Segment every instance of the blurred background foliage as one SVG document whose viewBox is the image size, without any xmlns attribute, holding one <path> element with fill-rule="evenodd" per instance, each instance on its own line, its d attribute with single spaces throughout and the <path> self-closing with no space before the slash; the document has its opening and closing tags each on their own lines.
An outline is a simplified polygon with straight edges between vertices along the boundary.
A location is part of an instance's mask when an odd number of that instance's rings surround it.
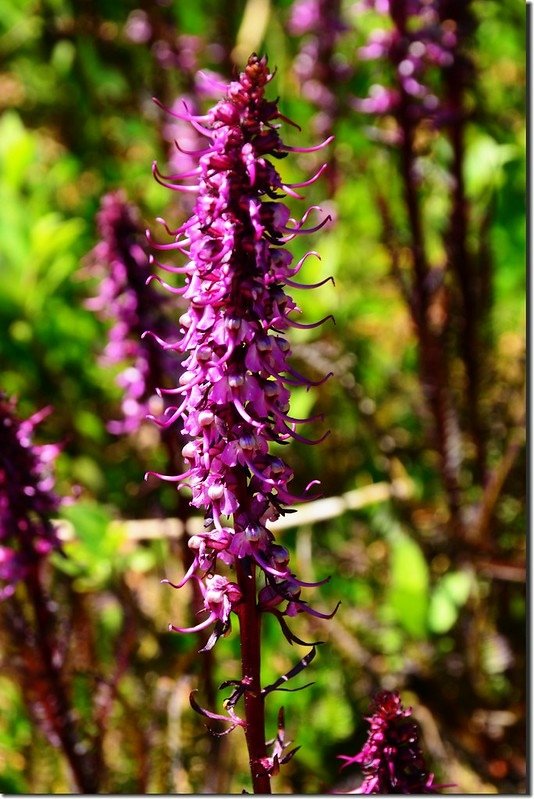
<svg viewBox="0 0 534 799">
<path fill-rule="evenodd" d="M 307 322 L 334 312 L 336 323 L 292 336 L 298 367 L 315 377 L 333 368 L 335 379 L 293 400 L 294 415 L 323 412 L 332 433 L 318 448 L 292 444 L 290 458 L 299 486 L 318 476 L 327 498 L 380 481 L 395 486 L 386 500 L 281 533 L 301 579 L 333 578 L 317 592 L 316 606 L 329 611 L 340 598 L 343 605 L 332 622 L 297 619 L 299 635 L 326 640 L 305 676 L 315 682 L 303 692 L 283 695 L 288 733 L 303 748 L 274 782 L 277 792 L 313 793 L 354 786 L 354 773 L 339 774 L 336 755 L 356 753 L 362 744 L 369 699 L 378 688 L 399 689 L 421 725 L 424 747 L 440 781 L 457 783 L 460 793 L 521 793 L 525 791 L 525 456 L 523 447 L 525 322 L 525 6 L 522 0 L 472 2 L 476 25 L 468 45 L 476 76 L 469 89 L 464 174 L 471 214 L 468 247 L 478 256 L 491 288 L 480 359 L 485 365 L 479 397 L 490 478 L 477 476 L 473 441 L 465 435 L 459 480 L 465 517 L 462 535 L 454 531 L 418 373 L 418 341 L 394 272 L 376 197 L 386 195 L 401 245 L 407 246 L 398 153 L 374 137 L 370 116 L 351 110 L 348 95 L 364 96 L 380 75 L 380 62 L 358 64 L 357 49 L 366 40 L 349 1 L 341 9 L 353 26 L 339 41 L 338 61 L 353 65 L 352 75 L 332 88 L 340 101 L 331 151 L 338 175 L 306 189 L 306 200 L 331 212 L 335 221 L 312 239 L 323 260 L 306 262 L 303 279 L 317 280 L 332 273 L 337 283 L 311 293 L 296 292 Z M 167 485 L 143 480 L 145 470 L 166 463 L 155 428 L 147 424 L 137 435 L 113 437 L 105 427 L 118 413 L 120 398 L 113 371 L 98 364 L 107 329 L 83 304 L 96 290 L 80 266 L 97 241 L 94 219 L 102 194 L 119 186 L 140 207 L 148 228 L 161 215 L 174 227 L 188 211 L 150 176 L 151 161 L 165 165 L 170 152 L 162 114 L 150 99 L 155 96 L 168 105 L 192 87 L 188 59 L 229 79 L 253 49 L 267 54 L 277 74 L 271 88 L 286 115 L 300 124 L 302 133 L 286 126 L 285 139 L 298 146 L 316 143 L 316 109 L 301 91 L 292 66 L 302 40 L 286 31 L 292 3 L 284 0 L 141 1 L 0 0 L 0 302 L 2 391 L 17 398 L 22 417 L 48 404 L 55 409 L 42 426 L 42 440 L 63 442 L 57 473 L 59 493 L 75 499 L 63 512 L 75 532 L 64 548 L 69 558 L 54 557 L 47 576 L 67 654 L 65 667 L 75 708 L 89 746 L 100 733 L 103 792 L 240 792 L 248 783 L 245 749 L 239 732 L 211 740 L 187 701 L 193 687 L 215 710 L 223 696 L 210 696 L 210 685 L 239 675 L 238 635 L 220 641 L 211 656 L 197 655 L 198 638 L 167 633 L 167 624 L 191 618 L 189 589 L 176 592 L 159 582 L 165 575 L 174 581 L 183 571 L 181 541 L 157 534 L 132 540 L 126 520 L 178 516 L 176 493 Z M 0 790 L 14 793 L 65 792 L 71 787 L 65 763 L 40 728 L 12 643 L 4 636 L 0 682 Z M 421 147 L 425 228 L 432 262 L 443 260 L 450 195 L 451 149 L 447 137 L 430 135 Z M 298 657 L 267 618 L 264 630 L 266 683 L 291 667 Z M 313 154 L 282 163 L 283 176 L 300 178 L 322 162 Z M 462 362 L 452 344 L 451 386 L 463 423 Z M 482 537 L 471 532 L 489 479 L 495 487 Z M 278 703 L 268 702 L 268 734 L 274 734 Z M 108 688 L 105 723 L 94 707 Z M 169 68 L 173 53 L 182 53 L 182 68 Z"/>
</svg>

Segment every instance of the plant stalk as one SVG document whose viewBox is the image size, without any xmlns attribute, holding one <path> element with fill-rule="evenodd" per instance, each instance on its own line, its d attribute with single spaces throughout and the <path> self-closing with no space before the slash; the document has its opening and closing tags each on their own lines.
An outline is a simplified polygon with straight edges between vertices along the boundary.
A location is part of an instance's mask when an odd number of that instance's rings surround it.
<svg viewBox="0 0 534 799">
<path fill-rule="evenodd" d="M 236 609 L 240 624 L 240 637 L 242 668 L 242 681 L 247 687 L 244 696 L 246 726 L 245 731 L 253 789 L 254 794 L 271 794 L 270 777 L 262 761 L 266 756 L 264 698 L 261 693 L 261 614 L 258 608 L 256 598 L 256 566 L 248 557 L 237 561 L 236 569 L 237 581 L 243 596 L 242 601 Z"/>
<path fill-rule="evenodd" d="M 415 123 L 410 113 L 410 99 L 401 86 L 401 100 L 397 118 L 402 133 L 401 156 L 401 172 L 404 190 L 404 197 L 411 239 L 414 278 L 411 294 L 410 308 L 419 342 L 420 379 L 426 401 L 434 420 L 436 447 L 441 459 L 441 475 L 448 502 L 452 530 L 461 537 L 463 533 L 461 514 L 462 499 L 459 483 L 459 470 L 461 458 L 461 441 L 456 411 L 451 401 L 449 366 L 445 338 L 448 328 L 448 320 L 443 324 L 443 329 L 436 331 L 432 329 L 429 317 L 430 306 L 433 298 L 429 279 L 430 271 L 427 259 L 420 200 L 417 183 L 415 143 Z M 391 17 L 401 37 L 407 36 L 408 4 L 404 1 L 392 5 Z"/>
<path fill-rule="evenodd" d="M 99 770 L 93 760 L 93 754 L 83 748 L 73 720 L 73 709 L 69 700 L 62 673 L 55 659 L 54 631 L 55 623 L 53 616 L 48 606 L 48 599 L 41 583 L 38 564 L 26 578 L 26 586 L 35 617 L 35 639 L 48 685 L 50 689 L 49 721 L 61 744 L 62 749 L 70 766 L 73 777 L 79 792 L 86 794 L 97 794 L 99 790 Z"/>
</svg>

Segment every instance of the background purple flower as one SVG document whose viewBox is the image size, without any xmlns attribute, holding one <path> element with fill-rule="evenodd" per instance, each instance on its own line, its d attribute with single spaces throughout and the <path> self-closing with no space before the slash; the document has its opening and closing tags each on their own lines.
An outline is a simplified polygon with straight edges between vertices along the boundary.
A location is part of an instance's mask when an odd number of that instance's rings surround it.
<svg viewBox="0 0 534 799">
<path fill-rule="evenodd" d="M 379 81 L 372 86 L 368 96 L 354 101 L 355 109 L 370 114 L 410 114 L 412 120 L 431 117 L 437 123 L 447 116 L 441 95 L 442 70 L 451 69 L 458 59 L 458 25 L 465 13 L 460 4 L 443 0 L 402 0 L 398 2 L 370 2 L 359 4 L 359 14 L 371 10 L 384 17 L 384 27 L 377 27 L 371 32 L 365 45 L 359 48 L 357 55 L 359 60 L 377 61 L 380 72 Z M 388 61 L 394 70 L 388 78 L 384 66 Z"/>
<path fill-rule="evenodd" d="M 108 429 L 117 435 L 135 432 L 151 410 L 151 404 L 161 405 L 155 393 L 165 373 L 177 367 L 176 358 L 171 359 L 149 338 L 141 338 L 148 326 L 164 335 L 169 323 L 165 317 L 166 305 L 165 299 L 153 287 L 145 285 L 151 273 L 146 240 L 139 213 L 133 204 L 128 202 L 122 191 L 108 193 L 102 198 L 100 211 L 97 215 L 97 227 L 101 239 L 88 257 L 85 272 L 99 278 L 98 295 L 86 302 L 86 306 L 97 313 L 103 320 L 112 322 L 108 335 L 108 342 L 101 357 L 102 364 L 107 366 L 120 364 L 123 368 L 115 378 L 123 393 L 121 403 L 123 418 L 109 423 Z"/>
<path fill-rule="evenodd" d="M 291 7 L 288 23 L 288 32 L 293 36 L 302 38 L 298 52 L 293 62 L 293 72 L 298 82 L 301 94 L 315 107 L 316 112 L 312 118 L 312 128 L 318 136 L 328 136 L 335 132 L 337 122 L 342 115 L 345 104 L 343 100 L 345 88 L 353 70 L 340 45 L 344 36 L 350 29 L 343 16 L 340 0 L 296 0 Z M 326 177 L 330 196 L 334 195 L 339 179 L 335 154 L 330 157 L 326 172 Z"/>
<path fill-rule="evenodd" d="M 50 518 L 59 508 L 59 500 L 54 491 L 53 462 L 59 451 L 59 446 L 51 444 L 35 445 L 32 440 L 36 426 L 48 415 L 51 409 L 44 409 L 23 421 L 17 418 L 15 404 L 0 394 L 0 601 L 14 593 L 16 585 L 53 550 L 59 547 L 59 541 Z"/>
<path fill-rule="evenodd" d="M 434 775 L 428 771 L 418 740 L 419 734 L 417 724 L 410 719 L 412 708 L 404 709 L 397 691 L 382 691 L 375 696 L 371 709 L 372 716 L 368 717 L 370 728 L 368 738 L 361 751 L 355 756 L 339 756 L 344 761 L 343 768 L 357 763 L 364 771 L 364 779 L 362 785 L 350 793 L 365 794 L 427 794 L 438 793 L 438 787 L 434 783 Z"/>
</svg>

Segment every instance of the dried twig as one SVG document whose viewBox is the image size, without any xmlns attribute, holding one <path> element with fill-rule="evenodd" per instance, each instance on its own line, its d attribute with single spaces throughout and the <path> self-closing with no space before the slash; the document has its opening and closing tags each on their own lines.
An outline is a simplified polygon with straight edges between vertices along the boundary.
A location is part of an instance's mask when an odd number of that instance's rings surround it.
<svg viewBox="0 0 534 799">
<path fill-rule="evenodd" d="M 475 541 L 480 542 L 486 537 L 494 509 L 501 494 L 502 489 L 515 461 L 523 446 L 525 433 L 523 429 L 518 429 L 511 436 L 502 458 L 490 475 L 484 491 L 478 514 L 477 523 L 474 528 L 473 537 Z"/>
<path fill-rule="evenodd" d="M 280 518 L 270 526 L 273 532 L 315 523 L 340 516 L 350 510 L 357 510 L 394 498 L 406 499 L 413 495 L 413 484 L 408 478 L 399 478 L 390 482 L 377 482 L 348 492 L 338 497 L 330 497 L 297 506 L 294 512 Z M 198 516 L 194 516 L 185 521 L 177 518 L 132 520 L 116 520 L 111 522 L 111 528 L 124 530 L 126 542 L 145 540 L 180 539 L 186 530 L 189 535 L 201 532 L 204 528 L 203 519 Z M 55 525 L 58 535 L 63 542 L 75 539 L 76 535 L 73 525 L 65 520 L 56 520 Z"/>
</svg>

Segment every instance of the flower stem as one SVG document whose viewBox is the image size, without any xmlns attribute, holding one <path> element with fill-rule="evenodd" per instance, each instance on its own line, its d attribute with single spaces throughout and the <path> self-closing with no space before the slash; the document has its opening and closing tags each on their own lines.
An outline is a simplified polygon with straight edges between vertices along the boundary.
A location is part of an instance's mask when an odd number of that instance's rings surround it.
<svg viewBox="0 0 534 799">
<path fill-rule="evenodd" d="M 396 114 L 402 134 L 401 161 L 401 174 L 404 187 L 404 198 L 410 232 L 414 274 L 411 308 L 415 327 L 419 341 L 420 378 L 425 398 L 434 419 L 436 446 L 440 455 L 442 479 L 448 501 L 452 530 L 459 536 L 463 536 L 463 525 L 461 513 L 462 500 L 459 482 L 460 453 L 459 426 L 455 408 L 450 395 L 450 379 L 446 343 L 449 325 L 448 319 L 441 330 L 433 331 L 429 316 L 432 299 L 429 280 L 430 268 L 427 257 L 420 196 L 418 190 L 415 141 L 416 126 L 410 111 L 411 99 L 401 86 L 400 106 Z M 406 37 L 409 22 L 408 3 L 404 0 L 392 6 L 391 16 L 400 37 Z"/>
<path fill-rule="evenodd" d="M 35 615 L 35 631 L 36 644 L 42 660 L 42 664 L 50 692 L 48 705 L 48 717 L 68 762 L 77 788 L 82 793 L 94 794 L 99 792 L 99 784 L 100 768 L 95 767 L 99 758 L 99 747 L 91 753 L 82 748 L 80 738 L 74 722 L 74 711 L 70 703 L 60 668 L 55 661 L 54 652 L 54 620 L 48 604 L 48 600 L 41 583 L 38 569 L 33 569 L 26 579 L 27 590 Z"/>
<path fill-rule="evenodd" d="M 236 562 L 237 581 L 243 596 L 243 600 L 236 609 L 239 618 L 242 667 L 242 680 L 248 686 L 244 696 L 246 726 L 245 731 L 254 794 L 270 794 L 271 790 L 269 774 L 261 761 L 266 757 L 264 699 L 261 693 L 261 615 L 256 603 L 256 565 L 248 558 L 244 558 Z"/>
</svg>

